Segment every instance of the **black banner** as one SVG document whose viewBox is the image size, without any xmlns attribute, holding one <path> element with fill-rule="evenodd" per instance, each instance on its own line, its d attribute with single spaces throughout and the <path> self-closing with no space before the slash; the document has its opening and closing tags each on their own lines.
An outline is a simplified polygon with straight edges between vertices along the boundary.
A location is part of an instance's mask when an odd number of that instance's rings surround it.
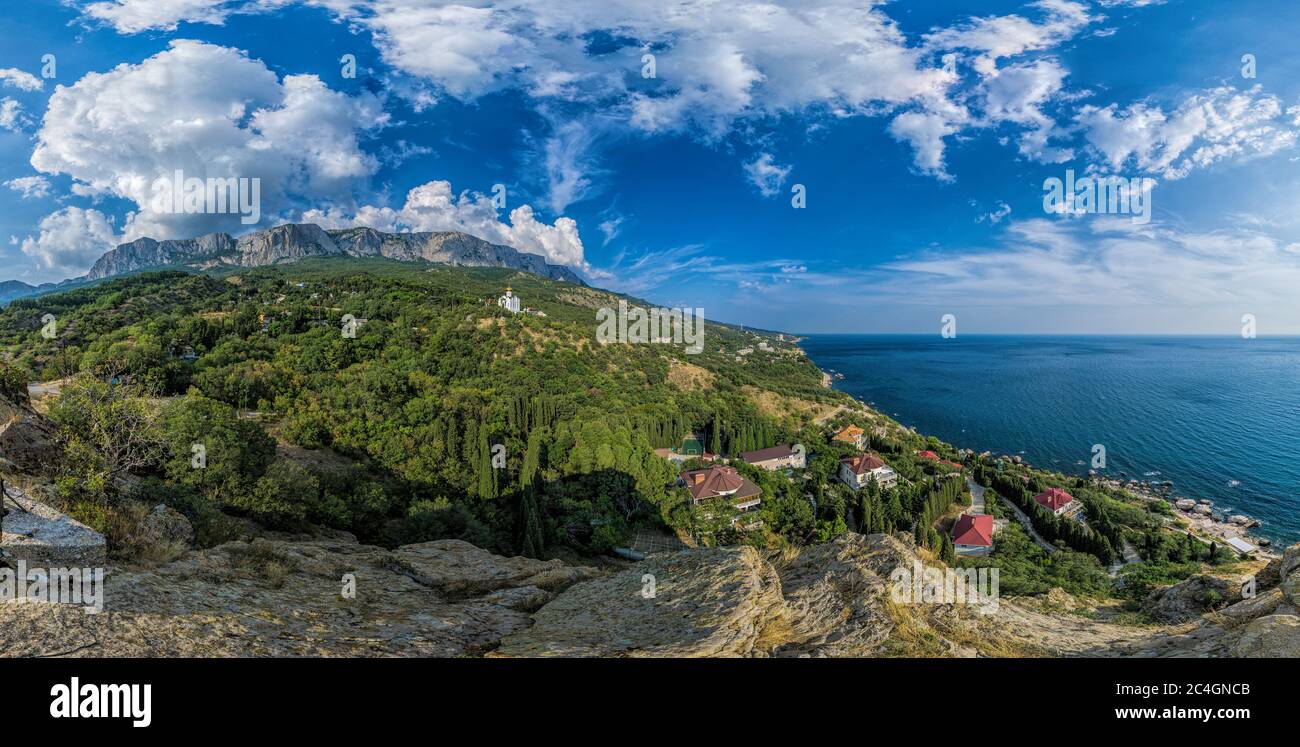
<svg viewBox="0 0 1300 747">
<path fill-rule="evenodd" d="M 626 719 L 631 731 L 677 728 L 673 721 L 691 722 L 691 733 L 739 734 L 752 730 L 757 737 L 784 721 L 806 728 L 852 728 L 860 734 L 893 726 L 958 735 L 995 735 L 1011 729 L 1046 738 L 1079 729 L 1081 733 L 1203 733 L 1294 724 L 1294 664 L 1285 660 L 889 660 L 510 660 L 506 659 L 448 660 L 115 660 L 57 659 L 53 660 L 0 660 L 5 724 L 38 727 L 44 734 L 119 732 L 142 738 L 164 735 L 228 737 L 274 732 L 333 735 L 399 728 L 480 729 L 496 734 L 542 729 L 556 719 L 594 727 L 598 719 Z"/>
</svg>

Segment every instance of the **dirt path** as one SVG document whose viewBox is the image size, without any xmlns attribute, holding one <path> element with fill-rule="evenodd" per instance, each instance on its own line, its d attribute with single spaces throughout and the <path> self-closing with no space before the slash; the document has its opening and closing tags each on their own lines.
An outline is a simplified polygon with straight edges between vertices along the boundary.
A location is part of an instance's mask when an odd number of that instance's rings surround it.
<svg viewBox="0 0 1300 747">
<path fill-rule="evenodd" d="M 1030 519 L 1014 504 L 1008 500 L 1003 500 L 1001 503 L 1012 511 L 1016 516 L 1019 522 L 1033 540 L 1049 553 L 1057 552 L 1058 548 L 1044 540 L 1037 532 L 1034 528 Z"/>
</svg>

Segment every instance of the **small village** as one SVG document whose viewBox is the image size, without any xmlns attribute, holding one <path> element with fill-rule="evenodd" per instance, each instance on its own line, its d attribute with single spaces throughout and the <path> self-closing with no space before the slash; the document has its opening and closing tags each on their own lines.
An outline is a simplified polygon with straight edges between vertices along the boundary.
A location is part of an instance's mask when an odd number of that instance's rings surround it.
<svg viewBox="0 0 1300 747">
<path fill-rule="evenodd" d="M 781 444 L 742 453 L 732 459 L 706 451 L 702 432 L 685 435 L 679 448 L 657 448 L 655 454 L 680 466 L 690 463 L 696 466 L 681 469 L 676 485 L 688 489 L 692 507 L 706 507 L 724 499 L 736 513 L 731 522 L 734 528 L 748 532 L 762 527 L 762 522 L 754 517 L 763 502 L 763 491 L 735 467 L 736 462 L 767 471 L 779 471 L 790 477 L 806 480 L 809 455 L 801 445 Z M 957 557 L 985 556 L 993 552 L 996 536 L 1014 519 L 1041 548 L 1050 553 L 1061 548 L 1041 537 L 1027 513 L 1011 501 L 999 501 L 1004 517 L 996 517 L 986 509 L 986 487 L 975 480 L 962 462 L 944 458 L 930 448 L 915 451 L 916 460 L 934 465 L 937 479 L 964 478 L 966 497 L 959 512 L 936 520 Z M 1143 482 L 1098 476 L 1094 471 L 1086 479 L 1087 483 L 1173 508 L 1170 526 L 1211 547 L 1222 544 L 1244 559 L 1273 559 L 1267 538 L 1248 538 L 1245 533 L 1259 523 L 1243 515 L 1222 516 L 1208 500 L 1176 499 L 1169 496 L 1167 486 L 1159 490 Z M 833 479 L 855 493 L 869 488 L 883 492 L 895 488 L 903 478 L 881 454 L 870 449 L 871 436 L 882 439 L 890 434 L 885 425 L 874 425 L 871 433 L 852 423 L 827 433 L 830 443 L 852 446 L 856 452 L 840 458 Z M 1032 495 L 1032 501 L 1053 516 L 1088 527 L 1086 505 L 1062 487 L 1048 487 Z M 1029 467 L 1020 456 L 1006 455 L 996 459 L 989 451 L 978 455 L 967 449 L 956 452 L 959 459 L 993 459 L 997 466 Z M 1122 566 L 1142 560 L 1135 549 L 1125 540 L 1120 559 L 1109 570 L 1113 577 Z M 1021 474 L 1020 479 L 1028 484 L 1030 478 Z M 912 433 L 911 429 L 897 427 L 901 432 Z"/>
</svg>

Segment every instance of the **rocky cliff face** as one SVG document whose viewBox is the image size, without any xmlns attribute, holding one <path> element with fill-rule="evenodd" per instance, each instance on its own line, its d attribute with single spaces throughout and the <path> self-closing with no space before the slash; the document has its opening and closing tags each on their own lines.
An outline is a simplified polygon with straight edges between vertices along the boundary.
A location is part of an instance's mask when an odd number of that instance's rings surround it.
<svg viewBox="0 0 1300 747">
<path fill-rule="evenodd" d="M 641 563 L 590 567 L 498 556 L 458 540 L 443 540 L 387 550 L 361 545 L 341 532 L 319 537 L 266 536 L 194 552 L 158 568 L 117 568 L 108 576 L 104 612 L 93 616 L 63 605 L 0 604 L 0 656 L 301 656 L 702 657 L 1059 656 L 1300 656 L 1300 545 L 1288 550 L 1273 588 L 1179 628 L 1119 625 L 1061 611 L 1059 601 L 1003 600 L 992 615 L 963 604 L 904 604 L 891 599 L 891 571 L 921 561 L 907 535 L 848 535 L 790 556 L 743 547 L 685 551 L 654 556 Z M 355 597 L 343 594 L 348 577 L 355 579 Z"/>
<path fill-rule="evenodd" d="M 552 279 L 583 285 L 583 281 L 568 267 L 549 264 L 539 255 L 522 252 L 459 232 L 392 234 L 365 228 L 327 231 L 314 224 L 288 224 L 234 238 L 224 232 L 190 239 L 157 241 L 146 237 L 123 245 L 103 255 L 95 264 L 86 278 L 93 280 L 146 269 L 178 265 L 202 268 L 224 265 L 252 267 L 292 262 L 309 257 L 347 256 L 366 257 L 378 256 L 403 261 L 426 261 L 461 266 L 513 268 Z"/>
<path fill-rule="evenodd" d="M 121 245 L 100 257 L 88 273 L 87 278 L 93 280 L 150 268 L 172 265 L 193 265 L 213 261 L 234 251 L 236 242 L 227 234 L 215 233 L 189 239 L 156 241 L 146 237 Z"/>
<path fill-rule="evenodd" d="M 908 535 L 844 535 L 833 541 L 804 549 L 794 558 L 743 548 L 696 550 L 653 556 L 629 569 L 576 585 L 533 614 L 533 624 L 506 635 L 492 656 L 763 657 L 927 657 L 1112 655 L 1117 644 L 1148 635 L 1147 631 L 1061 615 L 1057 618 L 1003 601 L 995 613 L 981 614 L 973 604 L 901 603 L 893 599 L 891 574 L 898 568 L 914 569 L 921 560 Z M 643 595 L 647 575 L 654 579 L 654 597 Z"/>
</svg>

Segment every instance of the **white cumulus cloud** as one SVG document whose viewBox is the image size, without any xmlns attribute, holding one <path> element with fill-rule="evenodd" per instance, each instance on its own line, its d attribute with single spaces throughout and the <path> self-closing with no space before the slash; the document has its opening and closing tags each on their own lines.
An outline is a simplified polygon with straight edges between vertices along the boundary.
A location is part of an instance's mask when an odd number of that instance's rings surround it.
<svg viewBox="0 0 1300 747">
<path fill-rule="evenodd" d="M 1265 93 L 1258 85 L 1243 92 L 1224 85 L 1193 94 L 1171 111 L 1152 103 L 1140 102 L 1121 108 L 1114 104 L 1103 107 L 1084 106 L 1075 117 L 1076 121 L 1084 130 L 1087 141 L 1109 169 L 1115 171 L 1131 166 L 1172 180 L 1184 177 L 1193 170 L 1230 157 L 1267 155 L 1295 146 L 1298 132 L 1296 122 L 1288 121 L 1279 97 Z"/>
<path fill-rule="evenodd" d="M 551 225 L 538 220 L 530 206 L 523 205 L 510 210 L 508 223 L 501 221 L 490 197 L 476 193 L 454 194 L 448 181 L 432 181 L 409 190 L 402 208 L 362 206 L 353 212 L 337 208 L 307 210 L 301 220 L 330 228 L 340 228 L 362 225 L 389 232 L 461 231 L 495 243 L 506 245 L 525 252 L 541 255 L 551 263 L 585 268 L 584 249 L 575 220 L 560 217 Z"/>
<path fill-rule="evenodd" d="M 0 129 L 4 129 L 17 132 L 22 129 L 26 122 L 26 118 L 23 112 L 22 106 L 16 100 L 6 97 L 0 100 Z"/>
<path fill-rule="evenodd" d="M 127 240 L 146 235 L 161 239 L 245 228 L 236 214 L 173 214 L 153 211 L 154 183 L 181 170 L 187 178 L 260 178 L 262 217 L 270 221 L 302 204 L 318 201 L 350 202 L 353 187 L 379 169 L 377 159 L 362 150 L 359 140 L 365 132 L 386 126 L 388 116 L 372 96 L 349 97 L 330 89 L 315 75 L 290 75 L 280 79 L 262 63 L 235 49 L 180 39 L 165 50 L 137 64 L 122 64 L 105 73 L 91 73 L 69 86 L 60 86 L 50 98 L 31 162 L 38 172 L 71 175 L 76 194 L 125 198 L 137 206 L 122 228 Z"/>
<path fill-rule="evenodd" d="M 39 234 L 34 237 L 29 235 L 21 242 L 21 251 L 36 261 L 40 268 L 49 273 L 51 279 L 60 279 L 73 275 L 81 275 L 105 252 L 113 248 L 116 243 L 112 224 L 106 216 L 97 210 L 69 206 L 48 215 L 39 222 Z"/>
</svg>

